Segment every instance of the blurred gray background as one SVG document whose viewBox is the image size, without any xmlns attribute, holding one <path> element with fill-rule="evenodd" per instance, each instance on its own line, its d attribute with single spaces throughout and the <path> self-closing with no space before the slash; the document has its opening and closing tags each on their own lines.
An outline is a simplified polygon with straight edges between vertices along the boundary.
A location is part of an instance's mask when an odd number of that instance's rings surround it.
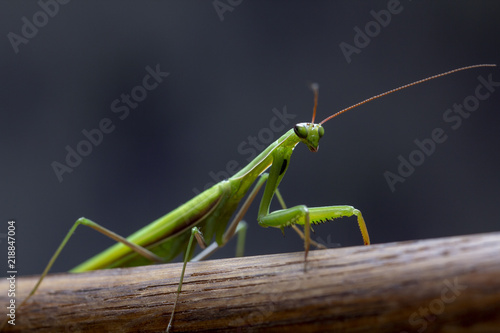
<svg viewBox="0 0 500 333">
<path fill-rule="evenodd" d="M 296 122 L 310 121 L 314 99 L 307 83 L 320 83 L 318 120 L 373 95 L 421 78 L 466 65 L 499 62 L 500 4 L 494 1 L 401 1 L 389 20 L 384 14 L 390 1 L 241 1 L 215 1 L 207 1 L 77 1 L 45 7 L 34 1 L 1 1 L 0 6 L 1 51 L 0 56 L 0 232 L 2 268 L 6 266 L 7 219 L 16 219 L 17 263 L 19 274 L 39 274 L 74 221 L 82 215 L 126 236 L 191 198 L 197 189 L 212 181 L 209 173 L 223 171 L 230 160 L 244 166 L 249 156 L 238 151 L 238 145 L 267 131 L 275 108 L 297 116 L 280 133 L 273 133 L 275 140 Z M 484 68 L 463 72 L 415 87 L 360 107 L 325 124 L 325 134 L 315 155 L 302 146 L 296 148 L 287 174 L 280 187 L 288 205 L 306 204 L 310 206 L 349 204 L 363 211 L 373 244 L 487 232 L 500 230 L 500 151 L 500 88 L 495 91 L 455 130 L 442 119 L 445 111 L 474 93 L 480 76 L 500 81 L 498 68 Z M 302 250 L 304 244 L 290 228 L 282 235 L 278 229 L 263 229 L 256 224 L 257 203 L 246 216 L 249 226 L 246 255 L 268 254 Z M 413 140 L 429 138 L 434 128 L 442 128 L 448 138 L 402 183 L 397 183 L 391 192 L 383 172 L 397 172 L 399 154 L 406 158 L 417 148 Z M 93 231 L 80 227 L 52 271 L 66 271 L 114 242 Z M 85 137 L 81 131 L 96 129 L 103 118 L 109 118 L 115 128 L 60 182 L 51 165 L 54 161 L 65 163 L 67 145 L 75 149 Z M 112 102 L 141 85 L 149 67 L 171 73 L 122 120 L 112 110 Z M 315 227 L 314 240 L 333 246 L 351 246 L 363 244 L 354 218 Z M 364 31 L 367 23 L 372 37 L 347 60 L 339 44 L 355 46 L 356 27 Z M 232 241 L 215 257 L 231 257 L 235 248 Z M 386 21 L 383 26 L 375 21 L 373 11 Z"/>
</svg>

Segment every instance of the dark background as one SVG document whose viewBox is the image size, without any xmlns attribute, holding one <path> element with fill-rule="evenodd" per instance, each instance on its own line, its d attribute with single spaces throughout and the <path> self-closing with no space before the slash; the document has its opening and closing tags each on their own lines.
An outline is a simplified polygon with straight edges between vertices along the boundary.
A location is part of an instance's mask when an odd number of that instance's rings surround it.
<svg viewBox="0 0 500 333">
<path fill-rule="evenodd" d="M 296 122 L 311 120 L 313 99 L 307 83 L 320 82 L 318 120 L 373 95 L 421 78 L 466 65 L 499 62 L 500 5 L 494 1 L 406 1 L 401 2 L 402 9 L 348 64 L 338 45 L 342 42 L 353 44 L 356 25 L 362 29 L 374 19 L 369 11 L 386 9 L 388 1 L 273 1 L 244 1 L 223 14 L 222 22 L 211 1 L 74 1 L 59 6 L 59 10 L 16 54 L 7 36 L 10 32 L 21 35 L 24 16 L 31 22 L 41 7 L 35 2 L 0 2 L 0 136 L 0 238 L 3 250 L 0 260 L 5 267 L 7 220 L 15 218 L 17 263 L 20 274 L 39 274 L 74 221 L 82 215 L 126 236 L 189 199 L 211 179 L 208 173 L 224 170 L 231 159 L 243 165 L 247 157 L 236 150 L 239 144 L 269 125 L 273 107 L 296 115 Z M 306 204 L 310 206 L 349 204 L 363 211 L 373 243 L 380 243 L 499 231 L 500 91 L 496 91 L 455 131 L 441 119 L 445 110 L 474 93 L 480 75 L 500 81 L 498 68 L 484 68 L 463 72 L 400 92 L 356 109 L 325 124 L 326 133 L 317 154 L 310 153 L 304 146 L 297 146 L 281 188 L 288 205 Z M 249 226 L 246 255 L 302 251 L 303 243 L 292 230 L 264 229 L 256 224 L 256 203 L 246 216 Z M 442 127 L 449 138 L 392 193 L 382 173 L 397 170 L 399 154 L 407 157 L 416 147 L 413 140 L 428 138 L 433 129 Z M 116 127 L 60 184 L 50 164 L 55 160 L 64 164 L 66 144 L 74 148 L 84 137 L 81 131 L 95 129 L 102 118 L 110 118 Z M 111 102 L 141 83 L 147 67 L 157 66 L 170 74 L 124 121 L 111 111 Z M 70 242 L 52 271 L 65 271 L 113 243 L 103 236 L 82 226 Z M 313 238 L 331 246 L 361 245 L 362 241 L 354 219 L 346 219 L 316 227 Z M 217 257 L 231 257 L 235 246 L 231 242 Z"/>
</svg>

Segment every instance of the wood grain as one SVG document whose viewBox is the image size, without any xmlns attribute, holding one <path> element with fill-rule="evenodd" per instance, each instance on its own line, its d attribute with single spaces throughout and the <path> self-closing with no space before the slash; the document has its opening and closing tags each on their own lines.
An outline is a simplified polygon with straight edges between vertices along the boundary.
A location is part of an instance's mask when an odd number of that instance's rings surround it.
<svg viewBox="0 0 500 333">
<path fill-rule="evenodd" d="M 309 255 L 306 272 L 304 272 L 304 253 L 294 253 L 216 260 L 189 264 L 174 320 L 173 332 L 262 332 L 500 332 L 500 232 L 446 238 L 313 251 Z M 7 331 L 69 332 L 157 332 L 165 329 L 170 315 L 181 268 L 180 263 L 133 268 L 105 270 L 86 273 L 48 275 L 39 290 L 23 308 L 16 310 L 16 326 L 7 325 Z M 17 279 L 17 303 L 22 300 L 36 281 L 36 276 Z M 0 285 L 0 303 L 3 310 L 7 304 L 8 283 L 4 278 Z"/>
</svg>

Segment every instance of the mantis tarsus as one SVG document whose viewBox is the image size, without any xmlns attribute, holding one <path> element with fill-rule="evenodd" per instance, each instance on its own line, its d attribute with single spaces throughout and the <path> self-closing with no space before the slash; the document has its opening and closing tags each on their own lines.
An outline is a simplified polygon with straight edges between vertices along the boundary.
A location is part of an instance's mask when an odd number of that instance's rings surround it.
<svg viewBox="0 0 500 333">
<path fill-rule="evenodd" d="M 194 238 L 204 250 L 192 260 L 202 260 L 228 242 L 236 234 L 243 236 L 246 226 L 242 219 L 262 186 L 266 184 L 259 208 L 257 220 L 261 226 L 281 228 L 291 226 L 304 241 L 305 256 L 304 261 L 306 269 L 308 251 L 311 244 L 317 247 L 323 247 L 310 239 L 311 224 L 342 217 L 356 216 L 365 246 L 371 243 L 364 220 L 360 211 L 350 206 L 308 207 L 304 205 L 286 208 L 278 187 L 286 172 L 294 147 L 300 142 L 304 143 L 311 152 L 317 152 L 320 138 L 324 135 L 323 123 L 347 111 L 370 101 L 417 84 L 460 71 L 480 67 L 494 67 L 494 64 L 482 64 L 463 67 L 422 79 L 374 96 L 331 115 L 320 122 L 315 124 L 315 120 L 318 98 L 318 85 L 312 85 L 314 96 L 313 116 L 311 122 L 299 123 L 271 144 L 252 161 L 232 177 L 216 184 L 179 207 L 136 232 L 126 239 L 86 218 L 81 218 L 76 221 L 50 260 L 35 286 L 21 304 L 19 310 L 36 291 L 74 231 L 80 224 L 89 226 L 117 241 L 118 243 L 74 268 L 70 272 L 79 272 L 118 267 L 137 266 L 159 262 L 168 262 L 184 251 L 184 263 L 176 296 L 167 329 L 168 332 L 172 327 L 177 301 L 181 292 L 182 283 L 187 262 L 192 258 L 195 246 Z M 283 209 L 270 212 L 270 205 L 275 193 Z M 230 219 L 247 193 L 247 198 L 228 225 Z M 206 248 L 205 240 L 212 240 L 215 236 L 215 242 Z M 296 225 L 304 225 L 303 233 Z M 242 254 L 242 246 L 238 246 L 238 253 Z M 243 237 L 239 237 L 238 243 L 242 245 Z M 255 186 L 249 190 L 254 182 Z"/>
</svg>

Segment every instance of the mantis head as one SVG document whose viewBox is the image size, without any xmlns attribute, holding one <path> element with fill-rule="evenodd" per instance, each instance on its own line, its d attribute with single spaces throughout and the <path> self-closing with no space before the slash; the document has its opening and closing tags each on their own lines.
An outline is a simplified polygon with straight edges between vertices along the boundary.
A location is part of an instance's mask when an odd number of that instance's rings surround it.
<svg viewBox="0 0 500 333">
<path fill-rule="evenodd" d="M 321 124 L 307 123 L 299 123 L 294 126 L 294 132 L 300 139 L 309 149 L 312 152 L 317 152 L 320 138 L 324 135 L 324 129 Z"/>
</svg>

